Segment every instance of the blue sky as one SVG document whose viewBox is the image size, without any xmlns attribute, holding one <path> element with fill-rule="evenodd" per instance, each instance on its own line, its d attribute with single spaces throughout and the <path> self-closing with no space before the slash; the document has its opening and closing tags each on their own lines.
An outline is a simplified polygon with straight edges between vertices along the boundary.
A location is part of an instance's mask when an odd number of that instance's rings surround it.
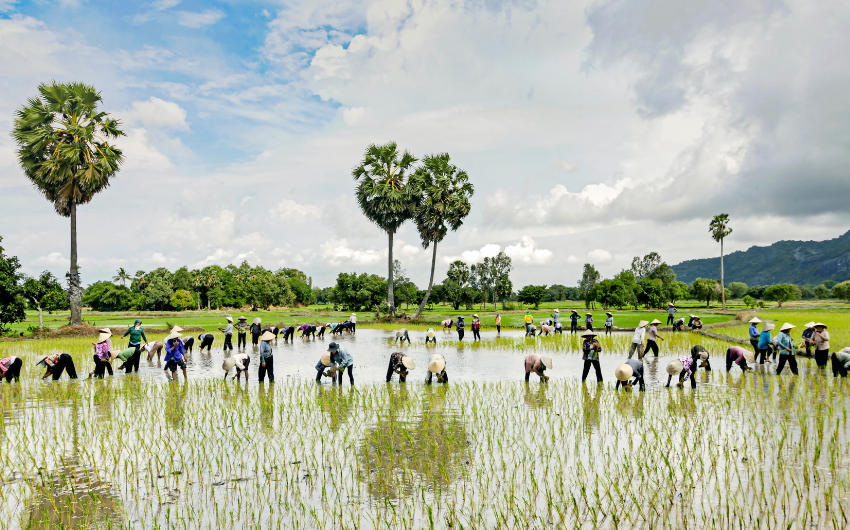
<svg viewBox="0 0 850 530">
<path fill-rule="evenodd" d="M 735 232 L 726 243 L 730 251 L 784 239 L 827 239 L 843 233 L 848 225 L 847 135 L 849 68 L 839 50 L 848 49 L 850 8 L 843 2 L 713 1 L 623 0 L 327 0 L 275 2 L 0 0 L 0 129 L 11 130 L 13 113 L 45 80 L 84 80 L 102 91 L 104 109 L 121 118 L 128 135 L 121 143 L 128 160 L 114 184 L 80 211 L 80 251 L 84 283 L 110 277 L 119 266 L 132 270 L 249 262 L 272 268 L 301 267 L 321 285 L 330 285 L 340 270 L 385 273 L 386 237 L 360 215 L 353 200 L 351 172 L 368 143 L 394 140 L 417 156 L 447 151 L 477 186 L 471 216 L 439 249 L 437 281 L 452 258 L 472 263 L 503 249 L 515 259 L 514 284 L 576 284 L 584 262 L 594 263 L 608 276 L 629 265 L 633 256 L 657 250 L 670 263 L 718 253 L 706 230 L 711 215 L 728 212 Z M 30 188 L 16 164 L 11 137 L 0 133 L 0 231 L 5 249 L 19 256 L 29 275 L 47 269 L 62 275 L 68 263 L 68 223 Z M 417 284 L 425 284 L 430 260 L 409 224 L 397 236 L 396 254 Z"/>
</svg>

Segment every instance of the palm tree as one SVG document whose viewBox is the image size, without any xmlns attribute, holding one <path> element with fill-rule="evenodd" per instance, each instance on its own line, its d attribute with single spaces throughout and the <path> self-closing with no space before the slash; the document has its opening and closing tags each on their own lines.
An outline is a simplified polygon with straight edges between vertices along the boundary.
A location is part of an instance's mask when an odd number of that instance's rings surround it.
<svg viewBox="0 0 850 530">
<path fill-rule="evenodd" d="M 88 203 L 99 192 L 106 188 L 117 173 L 123 160 L 123 153 L 107 142 L 123 135 L 119 121 L 109 118 L 108 114 L 97 109 L 102 97 L 93 87 L 80 83 L 53 83 L 38 86 L 39 96 L 29 99 L 16 113 L 13 136 L 18 146 L 17 153 L 19 164 L 38 191 L 53 204 L 57 214 L 70 218 L 71 238 L 69 285 L 72 324 L 82 324 L 81 313 L 82 309 L 79 273 L 77 262 L 77 206 Z"/>
<path fill-rule="evenodd" d="M 393 285 L 393 236 L 404 222 L 412 218 L 415 205 L 414 191 L 407 174 L 416 159 L 407 151 L 400 155 L 395 141 L 381 146 L 373 144 L 369 145 L 361 162 L 352 172 L 354 179 L 359 182 L 356 191 L 356 197 L 360 207 L 365 216 L 388 234 L 388 298 L 389 314 L 395 316 Z"/>
<path fill-rule="evenodd" d="M 450 156 L 446 153 L 426 156 L 421 167 L 416 171 L 412 179 L 420 202 L 414 216 L 424 249 L 433 244 L 431 270 L 428 289 L 415 314 L 414 319 L 420 315 L 427 303 L 433 284 L 438 243 L 443 240 L 449 229 L 456 231 L 460 227 L 471 210 L 470 199 L 474 192 L 474 187 L 469 181 L 467 173 L 450 163 Z"/>
<path fill-rule="evenodd" d="M 724 256 L 723 248 L 724 238 L 732 233 L 732 229 L 728 227 L 729 219 L 729 215 L 724 213 L 714 216 L 710 224 L 709 230 L 714 240 L 720 243 L 721 253 L 720 259 L 721 271 L 721 287 L 722 309 L 725 309 L 725 294 L 724 271 L 724 264 L 723 260 Z"/>
<path fill-rule="evenodd" d="M 113 281 L 121 281 L 123 287 L 124 285 L 125 287 L 125 283 L 129 276 L 125 270 L 124 268 L 119 268 L 116 274 L 117 275 L 112 278 Z"/>
</svg>

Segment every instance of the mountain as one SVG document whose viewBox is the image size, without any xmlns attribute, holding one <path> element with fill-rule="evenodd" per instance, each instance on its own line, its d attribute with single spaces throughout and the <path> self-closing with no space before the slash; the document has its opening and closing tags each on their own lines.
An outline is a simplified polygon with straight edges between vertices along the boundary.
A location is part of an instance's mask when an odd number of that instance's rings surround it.
<svg viewBox="0 0 850 530">
<path fill-rule="evenodd" d="M 725 279 L 727 285 L 734 281 L 743 282 L 750 286 L 786 283 L 817 285 L 827 280 L 843 281 L 850 280 L 850 230 L 839 238 L 823 241 L 780 241 L 765 247 L 754 246 L 745 251 L 734 252 L 724 257 Z M 713 258 L 690 260 L 672 266 L 679 281 L 689 283 L 698 278 L 720 279 L 720 256 Z"/>
</svg>

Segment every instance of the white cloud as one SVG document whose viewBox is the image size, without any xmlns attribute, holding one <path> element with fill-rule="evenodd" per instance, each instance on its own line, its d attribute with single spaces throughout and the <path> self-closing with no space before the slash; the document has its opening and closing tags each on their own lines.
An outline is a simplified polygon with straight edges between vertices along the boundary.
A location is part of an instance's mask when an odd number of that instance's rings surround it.
<svg viewBox="0 0 850 530">
<path fill-rule="evenodd" d="M 155 264 L 165 264 L 170 261 L 160 252 L 157 252 L 152 254 L 148 261 Z"/>
<path fill-rule="evenodd" d="M 333 238 L 323 242 L 320 245 L 322 256 L 328 259 L 329 263 L 335 266 L 358 265 L 372 265 L 386 259 L 386 250 L 378 251 L 371 249 L 356 249 L 351 247 L 346 239 L 337 239 Z"/>
<path fill-rule="evenodd" d="M 156 0 L 150 4 L 152 8 L 157 11 L 161 11 L 169 9 L 176 6 L 181 3 L 181 0 Z"/>
<path fill-rule="evenodd" d="M 418 255 L 421 251 L 420 247 L 406 244 L 402 244 L 396 247 L 394 251 L 394 256 L 401 258 L 409 258 Z"/>
<path fill-rule="evenodd" d="M 597 263 L 605 263 L 609 262 L 613 259 L 613 255 L 609 251 L 602 249 L 595 249 L 588 252 L 588 257 L 592 262 Z"/>
<path fill-rule="evenodd" d="M 226 15 L 221 11 L 217 9 L 213 9 L 200 12 L 192 12 L 182 11 L 178 13 L 178 24 L 192 28 L 199 28 L 214 24 L 223 18 Z"/>
<path fill-rule="evenodd" d="M 17 2 L 17 0 L 0 0 L 0 12 L 4 12 L 12 10 Z"/>
<path fill-rule="evenodd" d="M 217 248 L 213 253 L 209 255 L 203 260 L 196 263 L 194 267 L 201 268 L 211 265 L 225 265 L 230 263 L 235 253 L 231 250 L 226 250 L 222 248 Z"/>
<path fill-rule="evenodd" d="M 521 242 L 515 245 L 510 245 L 505 248 L 505 252 L 513 261 L 528 264 L 541 265 L 549 262 L 554 255 L 550 250 L 537 248 L 535 241 L 530 237 L 524 236 Z"/>
<path fill-rule="evenodd" d="M 36 258 L 31 261 L 32 266 L 33 265 L 41 266 L 45 265 L 49 266 L 56 265 L 69 265 L 70 262 L 68 258 L 66 258 L 59 252 L 52 252 L 48 254 L 48 255 Z"/>
<path fill-rule="evenodd" d="M 148 101 L 134 101 L 130 109 L 119 114 L 125 123 L 131 123 L 135 122 L 142 123 L 146 128 L 158 127 L 183 131 L 189 131 L 189 126 L 186 121 L 187 111 L 181 107 L 176 103 L 163 100 L 152 95 Z"/>
<path fill-rule="evenodd" d="M 571 255 L 567 257 L 566 262 L 572 264 L 579 262 L 575 255 Z"/>
<path fill-rule="evenodd" d="M 352 126 L 359 124 L 367 120 L 371 113 L 371 109 L 366 107 L 356 107 L 354 108 L 344 108 L 342 112 L 344 121 L 347 125 Z"/>
<path fill-rule="evenodd" d="M 302 204 L 290 199 L 284 199 L 275 207 L 270 212 L 273 217 L 282 221 L 297 224 L 303 224 L 318 221 L 322 216 L 322 209 L 318 206 L 310 204 Z"/>
<path fill-rule="evenodd" d="M 568 162 L 564 160 L 555 160 L 549 165 L 553 168 L 562 169 L 568 172 L 572 172 L 577 169 L 577 165 Z"/>
<path fill-rule="evenodd" d="M 227 210 L 222 210 L 217 216 L 191 217 L 182 217 L 166 216 L 161 219 L 161 226 L 157 233 L 162 243 L 197 243 L 198 248 L 218 246 L 223 246 L 229 244 L 234 236 L 236 223 L 236 216 L 234 212 Z"/>
<path fill-rule="evenodd" d="M 115 143 L 124 152 L 125 163 L 121 169 L 131 169 L 166 170 L 172 167 L 170 159 L 153 145 L 149 137 L 147 129 L 141 128 L 130 128 L 125 130 L 126 136 L 118 138 Z"/>
</svg>

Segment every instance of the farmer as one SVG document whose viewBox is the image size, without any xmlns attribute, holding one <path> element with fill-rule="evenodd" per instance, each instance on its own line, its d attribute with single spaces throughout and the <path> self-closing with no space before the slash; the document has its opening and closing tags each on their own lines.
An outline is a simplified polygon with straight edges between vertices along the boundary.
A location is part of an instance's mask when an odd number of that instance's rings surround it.
<svg viewBox="0 0 850 530">
<path fill-rule="evenodd" d="M 658 339 L 663 340 L 665 339 L 659 335 L 657 327 L 661 322 L 655 318 L 650 324 L 646 338 L 646 346 L 642 355 L 639 356 L 640 361 L 651 349 L 653 352 L 655 357 L 658 357 L 659 348 L 657 343 Z"/>
<path fill-rule="evenodd" d="M 70 379 L 78 379 L 71 354 L 65 353 L 50 355 L 43 356 L 37 361 L 36 365 L 42 365 L 47 369 L 42 379 L 52 376 L 53 381 L 59 380 L 64 370 L 67 372 Z"/>
<path fill-rule="evenodd" d="M 238 343 L 237 345 L 237 349 L 244 349 L 247 345 L 247 330 L 248 332 L 247 318 L 244 316 L 240 316 L 236 325 Z"/>
<path fill-rule="evenodd" d="M 259 338 L 261 334 L 261 323 L 262 321 L 260 317 L 254 318 L 250 327 L 250 331 L 252 336 L 252 345 L 257 346 L 259 341 Z"/>
<path fill-rule="evenodd" d="M 480 330 L 481 326 L 479 316 L 476 314 L 474 314 L 471 326 L 474 338 L 474 340 L 481 340 L 480 334 Z"/>
<path fill-rule="evenodd" d="M 586 380 L 588 374 L 591 366 L 594 367 L 598 384 L 602 384 L 603 380 L 599 359 L 599 353 L 603 350 L 596 337 L 596 333 L 591 330 L 587 330 L 581 335 L 584 338 L 582 346 L 584 365 L 582 375 L 582 383 Z"/>
<path fill-rule="evenodd" d="M 678 387 L 683 387 L 685 378 L 690 378 L 691 388 L 696 388 L 696 383 L 695 376 L 698 368 L 703 367 L 710 371 L 710 365 L 708 361 L 709 355 L 703 346 L 697 345 L 691 349 L 691 356 L 681 357 L 669 363 L 666 370 L 668 374 L 668 381 L 666 387 L 669 387 L 673 376 L 679 375 Z"/>
<path fill-rule="evenodd" d="M 433 327 L 429 327 L 427 331 L 426 332 L 426 346 L 429 342 L 433 342 L 436 346 L 436 332 Z"/>
<path fill-rule="evenodd" d="M 23 363 L 21 359 L 15 356 L 10 356 L 0 360 L 0 378 L 6 378 L 7 383 L 11 383 L 14 378 L 16 382 L 20 380 L 20 373 Z"/>
<path fill-rule="evenodd" d="M 754 363 L 755 361 L 755 356 L 749 353 L 749 351 L 739 346 L 732 346 L 727 350 L 726 357 L 726 363 L 727 373 L 731 370 L 733 363 L 738 364 L 745 373 L 748 370 L 752 370 L 752 368 L 748 366 L 747 362 Z"/>
<path fill-rule="evenodd" d="M 303 324 L 297 329 L 302 333 L 301 338 L 304 339 L 309 339 L 311 333 L 315 339 L 316 327 L 313 325 L 307 324 Z"/>
<path fill-rule="evenodd" d="M 218 327 L 218 330 L 224 333 L 224 338 L 223 351 L 226 355 L 228 351 L 233 351 L 232 340 L 233 328 L 233 320 L 231 316 L 226 316 L 225 318 L 228 323 L 225 328 Z"/>
<path fill-rule="evenodd" d="M 577 310 L 572 310 L 570 317 L 571 323 L 571 327 L 570 329 L 571 333 L 577 333 L 577 324 L 579 317 Z"/>
<path fill-rule="evenodd" d="M 778 350 L 779 358 L 776 374 L 780 375 L 787 361 L 793 374 L 798 376 L 797 364 L 795 354 L 795 346 L 790 335 L 790 330 L 797 327 L 787 322 L 782 325 L 779 333 L 774 340 L 776 349 Z"/>
<path fill-rule="evenodd" d="M 689 320 L 688 325 L 692 330 L 697 329 L 702 329 L 703 326 L 700 317 L 696 315 L 689 315 Z"/>
<path fill-rule="evenodd" d="M 126 365 L 130 362 L 135 352 L 135 348 L 130 347 L 120 351 L 115 357 L 121 361 L 121 365 L 117 367 L 117 370 L 124 370 Z"/>
<path fill-rule="evenodd" d="M 772 339 L 770 333 L 775 327 L 775 325 L 771 323 L 766 323 L 763 327 L 762 332 L 760 333 L 758 346 L 759 346 L 760 357 L 759 364 L 764 364 L 765 361 L 772 349 Z M 768 362 L 771 362 L 768 357 Z"/>
<path fill-rule="evenodd" d="M 588 330 L 592 331 L 593 329 L 593 323 L 594 319 L 593 318 L 592 313 L 588 312 L 587 311 L 585 320 L 586 330 Z"/>
<path fill-rule="evenodd" d="M 533 316 L 530 313 L 528 310 L 524 318 L 525 323 L 526 327 L 526 335 L 527 337 L 529 333 L 529 329 L 534 320 Z"/>
<path fill-rule="evenodd" d="M 615 387 L 617 391 L 622 384 L 624 390 L 629 391 L 634 384 L 639 384 L 639 391 L 645 391 L 644 374 L 644 366 L 642 362 L 634 359 L 629 359 L 615 370 L 615 377 L 617 380 Z M 633 376 L 634 380 L 630 381 Z"/>
<path fill-rule="evenodd" d="M 675 332 L 679 332 L 683 331 L 684 323 L 684 319 L 680 317 L 675 320 L 673 324 L 673 331 Z"/>
<path fill-rule="evenodd" d="M 829 343 L 830 337 L 825 324 L 821 323 L 815 323 L 815 331 L 812 336 L 815 347 L 815 360 L 818 368 L 825 368 L 829 357 Z"/>
<path fill-rule="evenodd" d="M 320 339 L 324 339 L 324 334 L 326 330 L 330 328 L 330 323 L 326 324 L 328 325 L 323 325 L 319 328 L 318 329 L 317 337 Z"/>
<path fill-rule="evenodd" d="M 675 313 L 678 311 L 673 302 L 668 302 L 667 313 L 667 319 L 666 323 L 669 324 L 667 325 L 672 324 L 675 319 Z"/>
<path fill-rule="evenodd" d="M 497 330 L 497 334 L 500 334 L 501 328 L 501 318 L 500 313 L 497 312 L 496 315 L 495 319 L 495 323 Z"/>
<path fill-rule="evenodd" d="M 757 357 L 760 353 L 759 348 L 759 343 L 760 331 L 757 325 L 763 322 L 757 317 L 753 317 L 749 322 L 750 323 L 749 330 L 749 340 L 755 354 Z"/>
<path fill-rule="evenodd" d="M 329 345 L 328 351 L 331 356 L 331 361 L 332 371 L 337 373 L 337 378 L 341 387 L 342 383 L 342 377 L 347 367 L 350 383 L 353 387 L 354 383 L 353 368 L 353 358 L 347 350 L 339 347 L 338 343 L 332 342 Z"/>
<path fill-rule="evenodd" d="M 606 312 L 605 329 L 605 334 L 608 335 L 612 334 L 613 323 L 614 321 L 613 316 L 611 312 Z"/>
<path fill-rule="evenodd" d="M 641 320 L 635 330 L 630 346 L 628 357 L 630 360 L 636 352 L 639 358 L 642 358 L 642 354 L 646 332 L 646 327 L 649 322 L 644 320 Z"/>
<path fill-rule="evenodd" d="M 845 347 L 844 349 L 831 354 L 833 375 L 836 377 L 840 376 L 846 378 L 850 369 L 850 347 Z M 2 361 L 0 361 L 0 366 L 2 366 Z M 7 381 L 9 380 L 7 375 Z M 0 371 L 2 371 L 1 367 Z"/>
<path fill-rule="evenodd" d="M 226 381 L 230 370 L 234 368 L 236 369 L 233 379 L 238 381 L 241 374 L 244 372 L 246 384 L 248 383 L 248 368 L 250 364 L 250 356 L 246 353 L 242 353 L 231 356 L 225 359 L 223 363 L 222 368 L 225 372 L 224 380 Z"/>
<path fill-rule="evenodd" d="M 812 321 L 804 325 L 806 326 L 802 333 L 802 337 L 804 344 L 807 356 L 812 357 L 811 349 L 814 344 L 813 335 L 815 331 L 815 322 Z"/>
<path fill-rule="evenodd" d="M 443 331 L 447 331 L 445 330 L 451 331 L 451 329 L 454 323 L 452 319 L 448 319 L 441 321 L 441 323 Z"/>
<path fill-rule="evenodd" d="M 349 328 L 350 332 L 355 333 L 356 333 L 356 327 L 357 317 L 356 313 L 352 313 L 349 319 L 350 324 Z"/>
<path fill-rule="evenodd" d="M 317 371 L 316 383 L 321 383 L 321 379 L 323 375 L 332 378 L 332 384 L 335 383 L 335 370 L 331 370 L 331 356 L 330 352 L 324 352 L 320 357 L 319 361 L 315 367 Z"/>
<path fill-rule="evenodd" d="M 406 339 L 409 344 L 411 341 L 408 332 L 407 328 L 402 328 L 402 329 L 396 332 L 394 342 L 399 342 L 403 343 Z"/>
<path fill-rule="evenodd" d="M 103 378 L 106 371 L 111 377 L 114 373 L 111 365 L 112 357 L 111 351 L 113 350 L 111 339 L 111 330 L 108 328 L 100 328 L 97 342 L 93 343 L 94 351 L 93 359 L 95 367 L 93 371 L 88 374 L 89 379 L 93 376 L 99 378 Z"/>
<path fill-rule="evenodd" d="M 210 333 L 204 333 L 197 336 L 200 344 L 199 351 L 202 352 L 206 347 L 207 353 L 211 353 L 211 347 L 214 341 L 214 335 Z"/>
<path fill-rule="evenodd" d="M 437 383 L 448 383 L 448 377 L 445 369 L 446 365 L 445 357 L 441 354 L 433 354 L 430 359 L 428 365 L 428 371 L 425 382 L 427 384 L 432 384 L 432 376 L 436 375 Z"/>
<path fill-rule="evenodd" d="M 176 373 L 178 366 L 181 368 L 186 382 L 187 378 L 187 370 L 184 358 L 185 348 L 182 339 L 182 335 L 178 332 L 172 332 L 165 340 L 165 348 L 166 352 L 165 359 L 165 366 L 164 370 L 170 381 L 176 381 Z"/>
<path fill-rule="evenodd" d="M 185 351 L 188 353 L 192 353 L 195 339 L 191 336 L 190 336 L 183 340 L 184 346 Z"/>
<path fill-rule="evenodd" d="M 295 327 L 293 326 L 288 326 L 283 329 L 283 339 L 285 343 L 288 340 L 292 340 L 294 337 Z"/>
<path fill-rule="evenodd" d="M 141 348 L 147 352 L 147 361 L 151 361 L 154 355 L 156 355 L 159 362 L 162 354 L 163 343 L 159 341 L 155 341 L 153 342 L 146 342 Z"/>
<path fill-rule="evenodd" d="M 386 378 L 386 382 L 389 383 L 394 373 L 399 374 L 399 381 L 403 383 L 406 382 L 406 378 L 410 370 L 415 369 L 415 361 L 401 352 L 393 352 L 390 357 Z"/>
<path fill-rule="evenodd" d="M 136 319 L 133 326 L 129 327 L 122 337 L 127 337 L 129 334 L 128 347 L 133 347 L 135 351 L 132 357 L 126 362 L 124 364 L 127 375 L 133 371 L 138 372 L 141 353 L 141 349 L 142 341 L 147 342 L 147 339 L 141 325 L 142 321 L 140 319 Z"/>
<path fill-rule="evenodd" d="M 546 383 L 550 378 L 544 374 L 545 370 L 553 368 L 553 360 L 549 357 L 544 357 L 539 354 L 534 353 L 526 356 L 524 363 L 525 369 L 525 382 L 529 382 L 529 377 L 532 372 L 536 373 L 539 377 L 541 382 Z"/>
<path fill-rule="evenodd" d="M 458 334 L 458 340 L 462 342 L 464 335 L 464 331 L 465 325 L 464 318 L 462 315 L 458 316 L 458 320 L 456 325 L 456 329 Z"/>
<path fill-rule="evenodd" d="M 273 350 L 270 342 L 275 338 L 273 333 L 269 331 L 265 331 L 260 338 L 260 346 L 259 350 L 260 356 L 260 364 L 258 372 L 259 382 L 264 383 L 266 373 L 268 373 L 270 383 L 274 383 L 273 354 Z"/>
</svg>

